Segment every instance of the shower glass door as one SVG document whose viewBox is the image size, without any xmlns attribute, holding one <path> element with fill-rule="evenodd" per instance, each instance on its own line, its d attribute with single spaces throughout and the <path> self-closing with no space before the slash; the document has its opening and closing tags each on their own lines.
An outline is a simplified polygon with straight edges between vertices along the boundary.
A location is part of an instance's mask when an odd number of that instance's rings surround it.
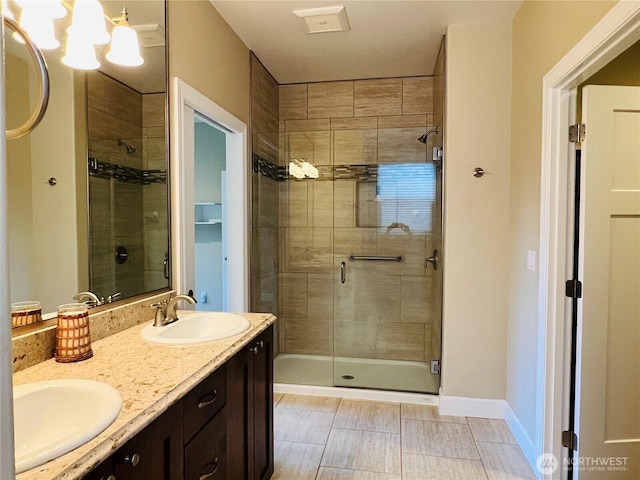
<svg viewBox="0 0 640 480">
<path fill-rule="evenodd" d="M 429 77 L 418 77 L 280 86 L 278 156 L 258 142 L 254 143 L 254 244 L 259 247 L 253 252 L 255 304 L 258 309 L 276 304 L 278 319 L 278 353 L 275 359 L 275 382 L 284 383 L 438 393 L 440 375 L 430 373 L 431 361 L 440 362 L 442 268 L 436 260 L 441 249 L 441 176 L 432 159 L 434 146 L 442 143 L 435 125 L 442 125 L 440 80 Z M 278 270 L 278 301 L 271 303 L 274 265 Z M 271 232 L 278 229 L 277 251 Z M 262 103 L 255 101 L 256 112 Z M 278 208 L 273 206 L 277 194 Z"/>
<path fill-rule="evenodd" d="M 441 235 L 439 188 L 440 176 L 433 162 L 427 160 L 427 145 L 416 140 L 425 128 L 390 128 L 378 130 L 377 162 L 364 165 L 349 164 L 336 166 L 333 240 L 334 250 L 334 385 L 338 386 L 432 393 L 438 393 L 439 375 L 430 373 L 430 362 L 440 358 L 440 270 L 434 269 Z M 340 145 L 334 145 L 334 151 L 339 155 Z"/>
</svg>

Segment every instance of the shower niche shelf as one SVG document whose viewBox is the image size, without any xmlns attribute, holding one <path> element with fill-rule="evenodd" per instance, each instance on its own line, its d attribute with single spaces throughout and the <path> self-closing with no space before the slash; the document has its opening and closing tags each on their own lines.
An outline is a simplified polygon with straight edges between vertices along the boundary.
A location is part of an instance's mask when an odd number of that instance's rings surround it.
<svg viewBox="0 0 640 480">
<path fill-rule="evenodd" d="M 222 203 L 195 203 L 195 225 L 222 225 Z"/>
</svg>

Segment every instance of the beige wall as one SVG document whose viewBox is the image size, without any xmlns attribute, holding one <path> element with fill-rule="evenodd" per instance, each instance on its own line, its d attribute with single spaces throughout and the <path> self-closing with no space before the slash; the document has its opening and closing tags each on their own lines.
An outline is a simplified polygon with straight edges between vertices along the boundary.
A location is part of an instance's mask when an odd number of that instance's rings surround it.
<svg viewBox="0 0 640 480">
<path fill-rule="evenodd" d="M 10 180 L 8 191 L 11 208 L 8 216 L 11 270 L 13 274 L 11 285 L 11 301 L 40 300 L 44 311 L 52 311 L 65 299 L 71 300 L 78 290 L 78 246 L 76 234 L 76 211 L 74 122 L 68 120 L 74 118 L 74 87 L 73 72 L 59 62 L 48 60 L 50 77 L 57 80 L 51 91 L 47 112 L 38 128 L 24 138 L 7 142 L 8 175 Z M 13 108 L 18 103 L 28 105 L 27 98 L 36 98 L 36 81 L 28 81 L 28 72 L 16 70 L 20 59 L 7 53 L 8 80 L 14 82 L 8 85 L 7 108 Z M 22 111 L 23 115 L 9 116 L 10 127 L 14 128 L 25 121 L 28 113 Z M 59 183 L 53 188 L 46 182 L 51 177 L 55 177 Z"/>
<path fill-rule="evenodd" d="M 580 2 L 579 14 L 576 14 L 576 1 L 525 1 L 513 21 L 512 123 L 511 144 L 510 218 L 509 279 L 506 295 L 508 299 L 507 362 L 507 401 L 532 439 L 535 440 L 536 361 L 538 273 L 526 270 L 526 253 L 528 249 L 538 250 L 539 238 L 542 95 L 542 78 L 602 17 L 617 2 Z"/>
<path fill-rule="evenodd" d="M 447 30 L 446 105 L 444 160 L 445 195 L 444 232 L 444 276 L 442 390 L 445 395 L 499 399 L 504 398 L 506 369 L 506 300 L 508 261 L 510 102 L 511 96 L 511 25 L 507 23 L 472 25 L 452 25 Z M 490 173 L 476 179 L 471 173 L 478 166 Z"/>
<path fill-rule="evenodd" d="M 247 124 L 250 117 L 250 80 L 249 51 L 240 39 L 208 1 L 169 0 L 167 8 L 168 15 L 169 75 L 178 77 Z"/>
</svg>

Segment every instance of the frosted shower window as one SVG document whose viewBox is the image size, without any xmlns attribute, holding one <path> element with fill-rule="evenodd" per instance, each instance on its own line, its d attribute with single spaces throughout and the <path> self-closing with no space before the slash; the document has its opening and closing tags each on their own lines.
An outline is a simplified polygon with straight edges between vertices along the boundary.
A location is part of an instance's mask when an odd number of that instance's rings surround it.
<svg viewBox="0 0 640 480">
<path fill-rule="evenodd" d="M 383 229 L 388 229 L 389 233 L 401 234 L 408 227 L 412 233 L 430 233 L 432 229 L 433 208 L 436 195 L 436 183 L 435 166 L 431 163 L 420 164 L 412 163 L 406 164 L 391 164 L 379 165 L 376 195 L 376 201 L 378 205 L 378 226 Z"/>
</svg>

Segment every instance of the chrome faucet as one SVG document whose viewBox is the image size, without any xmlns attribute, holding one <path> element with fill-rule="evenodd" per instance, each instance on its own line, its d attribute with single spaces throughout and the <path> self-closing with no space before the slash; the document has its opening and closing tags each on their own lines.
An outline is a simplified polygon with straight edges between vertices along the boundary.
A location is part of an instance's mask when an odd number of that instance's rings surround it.
<svg viewBox="0 0 640 480">
<path fill-rule="evenodd" d="M 183 300 L 195 305 L 197 302 L 194 298 L 188 295 L 178 295 L 167 301 L 167 300 L 157 303 L 152 304 L 151 307 L 155 307 L 157 308 L 154 321 L 153 326 L 165 326 L 178 320 L 176 309 L 177 302 Z"/>
<path fill-rule="evenodd" d="M 86 291 L 84 292 L 80 292 L 73 297 L 73 299 L 81 303 L 85 304 L 89 307 L 94 307 L 102 304 L 101 299 L 97 295 L 90 291 Z"/>
</svg>

